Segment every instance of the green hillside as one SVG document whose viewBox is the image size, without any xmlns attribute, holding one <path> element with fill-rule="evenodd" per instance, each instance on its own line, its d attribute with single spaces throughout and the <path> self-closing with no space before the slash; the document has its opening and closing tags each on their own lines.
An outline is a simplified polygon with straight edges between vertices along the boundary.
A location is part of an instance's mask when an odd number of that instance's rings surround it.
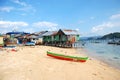
<svg viewBox="0 0 120 80">
<path fill-rule="evenodd" d="M 120 32 L 114 32 L 116 33 L 111 33 L 103 36 L 101 39 L 111 39 L 120 38 Z"/>
</svg>

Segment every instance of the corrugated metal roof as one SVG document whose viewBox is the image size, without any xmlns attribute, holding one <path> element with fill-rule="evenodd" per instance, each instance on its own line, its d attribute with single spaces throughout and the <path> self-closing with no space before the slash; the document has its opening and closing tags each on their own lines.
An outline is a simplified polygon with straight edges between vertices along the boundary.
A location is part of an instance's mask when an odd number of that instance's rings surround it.
<svg viewBox="0 0 120 80">
<path fill-rule="evenodd" d="M 49 31 L 44 34 L 43 35 L 43 36 L 47 36 L 54 35 L 58 32 L 56 31 Z"/>
<path fill-rule="evenodd" d="M 78 31 L 74 30 L 61 30 L 65 33 L 63 34 L 70 35 L 80 35 L 80 33 Z"/>
<path fill-rule="evenodd" d="M 31 33 L 21 32 L 7 32 L 9 33 L 5 33 L 10 35 L 13 34 L 29 34 Z"/>
<path fill-rule="evenodd" d="M 34 34 L 41 35 L 49 31 L 42 31 L 33 33 Z"/>
</svg>

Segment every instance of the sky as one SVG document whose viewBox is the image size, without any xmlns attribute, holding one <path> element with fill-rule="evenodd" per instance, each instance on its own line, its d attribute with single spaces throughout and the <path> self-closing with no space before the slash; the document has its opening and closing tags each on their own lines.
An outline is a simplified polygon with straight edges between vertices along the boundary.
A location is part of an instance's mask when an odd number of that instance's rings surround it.
<svg viewBox="0 0 120 80">
<path fill-rule="evenodd" d="M 120 0 L 0 0 L 0 33 L 4 33 L 12 31 L 21 31 L 33 33 L 33 32 L 37 32 L 41 31 L 46 30 L 52 31 L 62 29 L 70 29 L 77 30 L 79 31 L 81 36 L 86 37 L 91 36 L 95 36 L 104 35 L 110 33 L 116 32 L 120 32 Z"/>
</svg>

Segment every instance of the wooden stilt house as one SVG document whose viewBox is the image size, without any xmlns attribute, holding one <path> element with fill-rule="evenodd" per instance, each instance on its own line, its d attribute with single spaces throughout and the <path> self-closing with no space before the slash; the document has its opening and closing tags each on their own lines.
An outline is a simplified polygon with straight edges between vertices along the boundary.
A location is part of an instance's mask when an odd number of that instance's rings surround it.
<svg viewBox="0 0 120 80">
<path fill-rule="evenodd" d="M 56 38 L 54 36 L 56 35 L 57 31 L 49 31 L 44 34 L 43 35 L 43 44 L 46 45 L 54 45 L 55 41 Z"/>
<path fill-rule="evenodd" d="M 79 36 L 80 38 L 79 34 L 80 33 L 75 30 L 61 30 L 61 29 L 58 31 L 50 31 L 44 34 L 43 37 L 43 44 L 46 45 L 54 46 L 63 47 L 75 47 L 76 44 L 79 40 Z"/>
<path fill-rule="evenodd" d="M 76 43 L 79 41 L 80 35 L 79 37 L 79 32 L 75 30 L 61 30 L 61 29 L 57 32 L 56 37 L 57 35 L 57 46 L 64 47 L 75 47 Z"/>
</svg>

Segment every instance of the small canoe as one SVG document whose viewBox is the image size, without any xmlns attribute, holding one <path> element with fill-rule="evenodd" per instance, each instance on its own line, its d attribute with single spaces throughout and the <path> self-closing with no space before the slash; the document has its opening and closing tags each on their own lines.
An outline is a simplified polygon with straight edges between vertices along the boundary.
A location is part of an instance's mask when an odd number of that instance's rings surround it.
<svg viewBox="0 0 120 80">
<path fill-rule="evenodd" d="M 87 57 L 79 57 L 66 55 L 60 54 L 55 53 L 47 51 L 47 56 L 48 56 L 59 59 L 64 60 L 70 61 L 81 62 L 87 62 L 85 61 L 89 58 Z"/>
</svg>

